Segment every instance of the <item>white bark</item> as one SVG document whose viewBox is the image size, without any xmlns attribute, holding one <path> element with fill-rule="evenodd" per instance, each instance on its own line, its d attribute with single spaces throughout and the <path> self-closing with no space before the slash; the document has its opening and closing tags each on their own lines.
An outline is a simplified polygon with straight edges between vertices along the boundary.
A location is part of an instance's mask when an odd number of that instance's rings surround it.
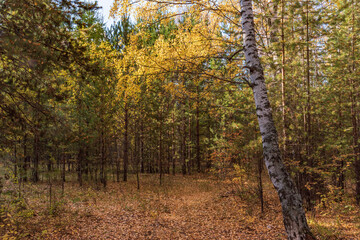
<svg viewBox="0 0 360 240">
<path fill-rule="evenodd" d="M 275 188 L 278 193 L 282 208 L 284 224 L 289 239 L 293 240 L 314 239 L 307 224 L 305 213 L 302 206 L 302 199 L 296 188 L 283 163 L 278 143 L 278 137 L 272 116 L 272 110 L 268 99 L 263 70 L 258 54 L 255 38 L 254 20 L 251 0 L 240 0 L 241 6 L 241 18 L 244 36 L 244 49 L 246 65 L 250 72 L 250 76 L 256 107 L 256 111 L 262 138 L 264 159 L 271 180 Z"/>
</svg>

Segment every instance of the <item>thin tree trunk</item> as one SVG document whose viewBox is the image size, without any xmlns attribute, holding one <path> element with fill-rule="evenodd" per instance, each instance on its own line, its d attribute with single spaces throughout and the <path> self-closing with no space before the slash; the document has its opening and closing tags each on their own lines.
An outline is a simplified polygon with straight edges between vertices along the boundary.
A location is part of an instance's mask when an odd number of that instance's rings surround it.
<svg viewBox="0 0 360 240">
<path fill-rule="evenodd" d="M 143 122 L 141 119 L 140 132 L 140 144 L 139 142 L 140 146 L 140 172 L 143 173 L 145 172 L 144 165 L 144 159 L 143 157 L 144 151 L 143 134 Z"/>
<path fill-rule="evenodd" d="M 186 134 L 186 121 L 185 110 L 185 106 L 183 106 L 183 112 L 182 129 L 182 141 L 181 146 L 182 164 L 182 174 L 185 175 L 186 175 Z"/>
<path fill-rule="evenodd" d="M 33 171 L 32 176 L 33 182 L 38 182 L 39 180 L 38 168 L 39 162 L 39 140 L 38 125 L 35 130 L 34 143 L 33 149 L 34 153 L 33 162 Z"/>
<path fill-rule="evenodd" d="M 170 164 L 171 166 L 173 156 L 171 152 L 171 142 L 168 141 L 171 141 L 171 137 L 170 130 L 167 130 L 167 138 L 168 140 L 166 145 L 167 147 L 167 152 L 166 150 L 167 156 L 167 160 L 168 158 L 167 164 L 167 168 L 166 173 L 169 174 L 170 174 Z"/>
<path fill-rule="evenodd" d="M 176 165 L 175 161 L 176 161 L 175 155 L 175 151 L 176 151 L 174 142 L 175 138 L 175 116 L 173 111 L 172 116 L 172 125 L 173 123 L 172 130 L 171 146 L 172 162 L 172 173 L 175 177 L 176 172 L 176 168 L 175 170 Z"/>
<path fill-rule="evenodd" d="M 344 159 L 341 157 L 340 161 L 337 161 L 337 175 L 336 183 L 337 187 L 340 187 L 344 193 L 345 187 L 345 183 L 344 185 L 345 180 L 344 169 Z M 337 121 L 338 125 L 338 129 L 342 129 L 343 128 L 342 121 L 343 123 L 342 104 L 342 92 L 340 91 L 338 95 L 339 97 L 339 101 L 337 105 L 338 107 L 338 115 Z M 336 155 L 340 155 L 340 150 L 338 149 L 335 151 Z M 340 131 L 338 136 L 339 140 L 342 136 L 342 134 Z"/>
<path fill-rule="evenodd" d="M 283 133 L 283 155 L 285 160 L 287 156 L 287 130 L 288 124 L 287 126 L 286 109 L 286 105 L 285 84 L 285 53 L 286 55 L 285 48 L 285 43 L 284 22 L 284 17 L 285 5 L 284 0 L 282 0 L 281 11 L 281 47 L 282 55 L 281 76 L 281 91 L 282 111 L 283 130 L 282 135 Z"/>
<path fill-rule="evenodd" d="M 61 188 L 62 192 L 62 196 L 64 196 L 64 190 L 66 178 L 65 173 L 65 165 L 66 167 L 65 162 L 66 156 L 63 152 L 61 159 L 62 157 L 62 171 L 61 175 L 62 179 L 62 183 Z"/>
<path fill-rule="evenodd" d="M 196 109 L 196 153 L 197 171 L 200 172 L 201 170 L 201 165 L 200 148 L 200 113 L 199 106 L 200 102 L 199 97 L 199 88 L 198 90 L 197 98 Z"/>
<path fill-rule="evenodd" d="M 141 161 L 141 129 L 139 132 L 139 128 L 136 124 L 134 127 L 134 145 L 135 143 L 134 150 L 134 161 L 136 169 L 136 173 L 137 187 L 138 191 L 140 188 L 139 169 L 139 165 Z M 137 122 L 140 121 L 142 121 L 138 118 L 137 117 Z"/>
<path fill-rule="evenodd" d="M 259 197 L 261 205 L 261 213 L 264 213 L 264 205 L 263 190 L 262 177 L 263 163 L 263 159 L 259 157 L 258 158 L 258 178 L 259 182 L 258 183 L 259 187 L 258 185 L 259 193 Z"/>
<path fill-rule="evenodd" d="M 159 177 L 160 185 L 162 184 L 162 180 L 163 164 L 162 160 L 163 156 L 163 146 L 162 141 L 163 135 L 162 137 L 163 131 L 162 132 L 163 124 L 163 116 L 162 111 L 161 109 L 160 117 L 160 121 L 159 138 Z"/>
<path fill-rule="evenodd" d="M 77 92 L 77 101 L 78 127 L 78 137 L 80 138 L 78 142 L 78 149 L 77 164 L 77 168 L 78 182 L 81 187 L 82 185 L 83 158 L 84 154 L 83 137 L 84 137 L 83 128 L 83 123 L 81 115 L 82 115 L 83 103 L 81 98 L 82 84 L 82 80 L 84 80 L 84 78 L 82 75 L 82 79 L 79 80 L 79 86 Z"/>
<path fill-rule="evenodd" d="M 311 123 L 311 97 L 310 74 L 310 51 L 309 44 L 310 46 L 309 25 L 309 2 L 306 2 L 306 82 L 305 82 L 307 90 L 306 95 L 305 123 L 305 139 L 306 155 L 305 157 L 307 165 L 303 167 L 313 167 L 313 162 L 311 148 L 311 137 L 312 131 L 311 133 L 312 128 Z M 309 209 L 313 209 L 312 199 L 313 191 L 314 191 L 311 186 L 309 190 L 304 186 L 303 186 L 305 190 L 306 194 L 305 198 Z M 305 175 L 305 184 L 307 185 L 313 182 L 311 173 L 304 171 Z"/>
<path fill-rule="evenodd" d="M 289 239 L 314 239 L 307 224 L 305 213 L 302 204 L 302 199 L 283 163 L 278 143 L 278 137 L 272 115 L 272 110 L 268 99 L 263 70 L 259 57 L 256 45 L 252 0 L 241 0 L 241 19 L 244 36 L 244 49 L 246 65 L 250 72 L 250 77 L 256 106 L 256 110 L 263 146 L 264 161 L 269 173 L 270 178 L 278 194 L 281 203 L 285 228 Z"/>
<path fill-rule="evenodd" d="M 187 145 L 188 151 L 188 160 L 187 165 L 188 173 L 190 176 L 192 169 L 193 165 L 192 156 L 192 135 L 191 128 L 192 130 L 191 121 L 191 116 L 189 116 L 188 123 L 189 128 L 188 131 L 188 147 Z M 189 111 L 191 107 L 189 103 Z"/>
<path fill-rule="evenodd" d="M 124 170 L 123 177 L 123 181 L 127 181 L 128 165 L 128 108 L 127 103 L 125 103 L 124 116 L 124 152 L 123 166 Z"/>
<path fill-rule="evenodd" d="M 358 110 L 356 107 L 358 99 L 357 99 L 355 94 L 358 90 L 355 84 L 357 82 L 355 78 L 356 74 L 356 54 L 355 50 L 356 44 L 356 22 L 355 13 L 357 9 L 357 1 L 355 0 L 353 1 L 352 22 L 352 41 L 351 45 L 352 45 L 351 51 L 352 59 L 352 64 L 351 68 L 352 72 L 351 81 L 351 111 L 353 130 L 353 138 L 354 160 L 354 164 L 356 176 L 356 201 L 359 206 L 360 203 L 360 154 L 359 131 L 359 127 Z"/>
<path fill-rule="evenodd" d="M 120 182 L 120 149 L 119 144 L 117 140 L 117 136 L 115 140 L 116 150 L 116 155 L 117 153 L 116 162 L 116 181 L 119 182 Z"/>
<path fill-rule="evenodd" d="M 350 82 L 351 86 L 350 100 L 351 102 L 351 110 L 352 126 L 353 132 L 352 130 L 353 140 L 354 162 L 356 177 L 356 201 L 358 205 L 360 202 L 360 171 L 359 150 L 358 146 L 359 142 L 359 134 L 358 129 L 356 107 L 355 108 L 356 102 L 354 90 L 354 82 L 351 78 Z"/>
<path fill-rule="evenodd" d="M 100 134 L 101 140 L 100 138 L 101 147 L 100 151 L 101 155 L 101 161 L 100 176 L 100 180 L 103 185 L 104 188 L 106 188 L 107 181 L 106 176 L 106 149 L 104 131 L 103 120 L 101 120 L 101 136 Z"/>
<path fill-rule="evenodd" d="M 89 177 L 89 161 L 88 163 L 89 155 L 89 146 L 85 145 L 84 150 L 84 162 L 85 168 L 84 166 L 83 172 L 86 176 L 86 179 L 90 178 Z M 87 129 L 89 127 L 88 125 Z"/>
<path fill-rule="evenodd" d="M 35 121 L 34 138 L 33 155 L 34 153 L 33 162 L 33 180 L 34 182 L 38 182 L 39 180 L 39 169 L 40 151 L 40 118 L 38 110 L 35 110 L 35 117 L 34 115 Z M 37 102 L 40 103 L 40 90 L 38 90 L 37 95 Z"/>
<path fill-rule="evenodd" d="M 25 132 L 23 140 L 23 152 L 24 156 L 23 165 L 23 174 L 22 176 L 23 182 L 27 182 L 27 172 L 29 159 L 27 151 L 27 135 Z"/>
<path fill-rule="evenodd" d="M 140 133 L 136 130 L 135 137 L 135 149 L 136 157 L 135 155 L 136 172 L 137 185 L 137 189 L 140 190 L 140 184 L 139 171 L 139 167 L 141 160 L 141 153 L 142 155 L 140 148 L 141 150 L 141 137 Z"/>
<path fill-rule="evenodd" d="M 82 186 L 82 172 L 83 158 L 83 154 L 84 156 L 83 151 L 84 153 L 82 143 L 80 143 L 77 161 L 77 168 L 78 180 L 79 186 Z"/>
<path fill-rule="evenodd" d="M 17 152 L 16 141 L 14 144 L 14 174 L 15 178 L 18 177 L 18 163 L 17 156 Z"/>
</svg>

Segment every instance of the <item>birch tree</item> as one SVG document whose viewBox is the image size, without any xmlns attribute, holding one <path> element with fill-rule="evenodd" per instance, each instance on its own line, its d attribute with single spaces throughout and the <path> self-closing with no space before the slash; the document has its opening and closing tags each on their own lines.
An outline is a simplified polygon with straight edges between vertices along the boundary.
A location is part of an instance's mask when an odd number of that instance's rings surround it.
<svg viewBox="0 0 360 240">
<path fill-rule="evenodd" d="M 302 199 L 296 188 L 294 183 L 286 170 L 282 160 L 278 142 L 278 136 L 272 116 L 272 110 L 268 98 L 263 69 L 260 61 L 256 43 L 254 25 L 254 20 L 251 0 L 241 0 L 241 21 L 243 29 L 244 39 L 243 37 L 246 66 L 250 74 L 251 86 L 253 90 L 257 116 L 262 139 L 264 160 L 266 166 L 271 180 L 277 192 L 281 203 L 285 228 L 288 235 L 288 239 L 314 239 L 307 224 L 305 213 L 302 206 Z"/>
</svg>

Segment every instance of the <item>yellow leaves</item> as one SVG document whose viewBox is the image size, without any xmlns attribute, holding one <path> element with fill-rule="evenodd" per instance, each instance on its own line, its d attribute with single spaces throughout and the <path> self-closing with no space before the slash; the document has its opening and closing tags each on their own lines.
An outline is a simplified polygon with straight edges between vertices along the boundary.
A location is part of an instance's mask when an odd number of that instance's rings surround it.
<svg viewBox="0 0 360 240">
<path fill-rule="evenodd" d="M 112 17 L 121 16 L 129 13 L 132 4 L 131 3 L 129 0 L 115 0 L 112 7 L 110 11 L 110 16 Z"/>
<path fill-rule="evenodd" d="M 129 75 L 122 75 L 120 76 L 119 76 L 117 88 L 117 95 L 119 99 L 122 99 L 126 101 L 131 100 L 136 102 L 138 99 L 141 91 L 139 83 L 138 85 L 135 78 L 133 78 Z"/>
<path fill-rule="evenodd" d="M 129 51 L 124 52 L 123 57 L 117 60 L 115 65 L 117 70 L 117 77 L 118 81 L 117 86 L 117 94 L 118 98 L 126 101 L 130 100 L 137 101 L 141 91 L 139 81 L 139 77 L 135 75 L 137 71 L 136 64 L 136 52 L 137 54 L 136 48 L 129 47 Z"/>
<path fill-rule="evenodd" d="M 140 90 L 135 86 L 139 78 L 144 79 L 149 86 L 154 81 L 162 80 L 165 84 L 165 90 L 177 95 L 182 92 L 180 84 L 176 86 L 174 82 L 181 82 L 186 76 L 197 72 L 200 65 L 204 61 L 212 54 L 210 46 L 202 36 L 196 32 L 182 32 L 184 29 L 180 29 L 174 39 L 170 40 L 160 36 L 155 42 L 153 46 L 147 47 L 140 49 L 135 44 L 131 44 L 124 52 L 122 58 L 117 61 L 117 67 L 119 79 L 119 92 L 127 91 L 126 96 L 137 94 Z M 132 41 L 136 41 L 135 36 Z"/>
<path fill-rule="evenodd" d="M 310 191 L 312 187 L 311 188 L 311 183 L 307 182 L 309 183 L 306 183 L 306 185 L 304 187 L 308 190 Z"/>
<path fill-rule="evenodd" d="M 92 42 L 93 43 L 86 43 L 90 45 L 88 46 L 89 50 L 87 53 L 93 63 L 95 63 L 101 61 L 104 63 L 105 67 L 113 67 L 114 63 L 115 63 L 114 60 L 116 56 L 116 53 L 107 42 L 101 42 L 98 46 L 97 44 Z"/>
<path fill-rule="evenodd" d="M 206 67 L 210 59 L 221 54 L 224 50 L 224 44 L 223 37 L 219 35 L 220 29 L 219 19 L 221 19 L 220 12 L 213 12 L 209 10 L 216 7 L 217 11 L 221 9 L 226 13 L 234 11 L 234 3 L 230 1 L 222 1 L 213 6 L 207 1 L 194 1 L 194 4 L 182 4 L 181 0 L 172 3 L 161 3 L 153 1 L 145 1 L 131 2 L 127 0 L 116 0 L 112 9 L 112 14 L 122 16 L 131 12 L 134 19 L 142 19 L 135 28 L 139 29 L 130 37 L 130 41 L 121 54 L 121 58 L 116 59 L 116 64 L 118 83 L 117 90 L 119 98 L 132 99 L 136 101 L 142 85 L 150 88 L 160 82 L 163 89 L 173 95 L 182 98 L 191 94 L 183 84 L 191 79 L 197 85 L 217 74 L 214 69 Z"/>
</svg>

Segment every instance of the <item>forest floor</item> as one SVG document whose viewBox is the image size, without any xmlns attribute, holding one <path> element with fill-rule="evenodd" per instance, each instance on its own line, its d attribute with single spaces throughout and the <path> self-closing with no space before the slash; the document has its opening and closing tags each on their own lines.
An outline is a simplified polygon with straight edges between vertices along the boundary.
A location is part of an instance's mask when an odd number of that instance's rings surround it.
<svg viewBox="0 0 360 240">
<path fill-rule="evenodd" d="M 31 216 L 26 217 L 17 229 L 22 235 L 21 239 L 118 239 L 265 239 L 286 239 L 285 233 L 282 221 L 281 209 L 275 191 L 268 180 L 264 182 L 264 190 L 265 208 L 262 214 L 259 200 L 256 193 L 256 185 L 252 186 L 245 185 L 239 186 L 230 181 L 222 181 L 203 175 L 185 176 L 165 176 L 163 184 L 159 185 L 157 175 L 141 175 L 141 190 L 137 190 L 135 177 L 131 176 L 128 182 L 109 183 L 106 189 L 97 189 L 90 185 L 81 188 L 70 183 L 66 184 L 64 197 L 60 199 L 60 186 L 52 185 L 51 208 L 50 203 L 49 184 L 42 184 L 32 185 L 31 192 L 23 194 L 27 205 L 32 208 Z M 308 221 L 313 231 L 319 239 L 360 239 L 360 217 L 359 208 L 343 203 L 338 205 L 337 209 L 321 210 L 308 215 Z"/>
</svg>

